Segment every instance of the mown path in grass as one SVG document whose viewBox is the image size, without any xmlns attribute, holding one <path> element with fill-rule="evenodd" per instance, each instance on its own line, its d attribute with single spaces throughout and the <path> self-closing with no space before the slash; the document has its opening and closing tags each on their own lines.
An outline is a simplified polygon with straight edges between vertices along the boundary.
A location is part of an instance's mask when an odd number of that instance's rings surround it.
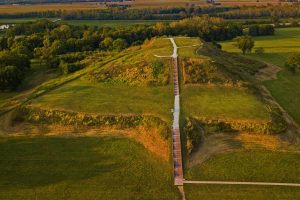
<svg viewBox="0 0 300 200">
<path fill-rule="evenodd" d="M 14 200 L 39 199 L 126 199 L 179 199 L 179 195 L 176 188 L 172 184 L 172 168 L 171 164 L 162 160 L 149 152 L 140 144 L 130 139 L 113 137 L 88 137 L 70 138 L 48 137 L 36 137 L 34 138 L 23 137 L 19 138 L 0 138 L 0 199 Z"/>
</svg>

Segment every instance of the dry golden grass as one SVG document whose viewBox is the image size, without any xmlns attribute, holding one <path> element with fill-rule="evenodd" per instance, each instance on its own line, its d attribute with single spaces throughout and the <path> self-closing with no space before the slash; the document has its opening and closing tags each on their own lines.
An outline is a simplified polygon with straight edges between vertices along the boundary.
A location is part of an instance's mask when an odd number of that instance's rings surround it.
<svg viewBox="0 0 300 200">
<path fill-rule="evenodd" d="M 27 5 L 0 5 L 0 14 L 7 14 L 24 13 L 37 12 L 46 11 L 67 10 L 84 10 L 97 9 L 101 8 L 101 6 L 95 3 L 62 3 L 60 4 L 56 3 L 54 4 L 47 4 Z"/>
<path fill-rule="evenodd" d="M 280 148 L 282 143 L 276 136 L 269 135 L 253 134 L 245 133 L 241 133 L 236 136 L 236 139 L 241 142 L 242 142 L 243 148 L 248 149 L 252 149 L 261 148 L 269 150 L 276 150 Z"/>
<path fill-rule="evenodd" d="M 34 137 L 39 136 L 72 137 L 101 137 L 105 136 L 116 137 L 127 137 L 137 141 L 141 144 L 148 150 L 167 162 L 170 158 L 170 149 L 169 140 L 163 139 L 160 134 L 159 130 L 156 128 L 146 128 L 141 126 L 134 128 L 129 128 L 120 130 L 120 128 L 116 126 L 101 127 L 101 128 L 96 127 L 76 126 L 52 124 L 33 124 L 22 122 L 9 125 L 5 125 L 6 126 L 0 129 L 0 137 L 15 136 L 13 137 L 21 136 L 25 136 Z M 0 125 L 4 126 L 3 118 L 0 118 Z"/>
</svg>

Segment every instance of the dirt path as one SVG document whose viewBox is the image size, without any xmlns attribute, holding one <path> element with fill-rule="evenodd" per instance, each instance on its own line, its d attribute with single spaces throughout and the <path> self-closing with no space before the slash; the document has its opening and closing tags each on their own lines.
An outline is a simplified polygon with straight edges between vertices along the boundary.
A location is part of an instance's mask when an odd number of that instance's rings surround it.
<svg viewBox="0 0 300 200">
<path fill-rule="evenodd" d="M 268 66 L 260 70 L 259 71 L 255 76 L 258 80 L 263 81 L 271 80 L 275 80 L 277 79 L 277 75 L 282 69 L 279 67 L 275 65 L 269 63 L 263 62 Z"/>
</svg>

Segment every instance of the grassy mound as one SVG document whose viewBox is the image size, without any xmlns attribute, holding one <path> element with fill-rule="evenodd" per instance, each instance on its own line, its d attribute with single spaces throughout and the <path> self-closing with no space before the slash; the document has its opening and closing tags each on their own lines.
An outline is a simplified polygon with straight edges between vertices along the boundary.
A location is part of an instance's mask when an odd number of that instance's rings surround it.
<svg viewBox="0 0 300 200">
<path fill-rule="evenodd" d="M 77 80 L 66 84 L 32 101 L 32 105 L 45 108 L 67 110 L 78 112 L 95 113 L 106 115 L 108 114 L 123 115 L 129 114 L 134 115 L 155 115 L 170 123 L 171 121 L 172 95 L 172 90 L 171 86 L 153 87 L 141 87 L 133 86 L 129 87 L 125 85 L 119 85 L 100 83 L 91 83 L 85 80 Z"/>
<path fill-rule="evenodd" d="M 0 199 L 82 199 L 179 199 L 179 195 L 176 188 L 172 185 L 172 168 L 171 164 L 158 158 L 151 153 L 147 152 L 143 146 L 129 139 L 113 137 L 67 138 L 45 137 L 40 137 L 31 138 L 26 137 L 22 138 L 5 138 L 0 139 L 0 150 L 2 153 L 2 160 L 0 163 L 0 168 L 2 172 L 0 176 Z"/>
<path fill-rule="evenodd" d="M 175 38 L 176 42 L 180 44 L 182 48 L 179 47 L 179 60 L 182 73 L 182 100 L 184 117 L 187 124 L 193 125 L 185 127 L 187 139 L 188 148 L 188 152 L 191 153 L 201 141 L 199 127 L 202 127 L 203 131 L 208 134 L 224 132 L 245 132 L 265 134 L 284 133 L 286 129 L 286 124 L 278 108 L 266 100 L 261 93 L 260 84 L 253 77 L 258 71 L 266 66 L 264 63 L 241 56 L 230 54 L 222 51 L 211 44 L 200 41 L 194 38 L 189 39 L 187 38 Z"/>
<path fill-rule="evenodd" d="M 251 81 L 251 77 L 258 72 L 258 71 L 266 66 L 264 63 L 258 62 L 247 58 L 226 53 L 219 50 L 210 44 L 204 42 L 201 47 L 194 51 L 194 54 L 188 54 L 189 58 L 185 52 L 181 58 L 181 65 L 183 69 L 183 83 L 188 84 L 205 84 L 216 85 L 239 86 L 244 86 Z"/>
<path fill-rule="evenodd" d="M 145 85 L 149 86 L 158 85 L 168 85 L 170 82 L 170 70 L 172 66 L 170 60 L 171 59 L 167 59 L 155 57 L 155 55 L 163 56 L 172 54 L 172 47 L 168 39 L 161 38 L 157 38 L 147 42 L 141 46 L 131 48 L 126 51 L 127 55 L 121 58 L 111 62 L 91 72 L 87 78 L 93 80 L 93 81 L 119 84 L 136 85 Z"/>
<path fill-rule="evenodd" d="M 295 120 L 300 125 L 300 99 L 298 98 L 300 95 L 300 75 L 299 71 L 296 75 L 292 75 L 289 71 L 284 68 L 284 64 L 288 57 L 296 53 L 300 53 L 300 28 L 295 27 L 293 28 L 284 28 L 276 29 L 276 33 L 275 36 L 255 37 L 255 46 L 258 48 L 264 48 L 265 53 L 261 54 L 252 53 L 248 55 L 250 59 L 251 58 L 267 62 L 278 66 L 282 68 L 282 71 L 278 75 L 278 79 L 264 82 L 265 86 L 270 90 L 272 94 L 275 98 L 280 104 Z M 240 51 L 237 48 L 233 46 L 233 41 L 222 42 L 223 49 L 227 51 L 236 53 Z"/>
</svg>

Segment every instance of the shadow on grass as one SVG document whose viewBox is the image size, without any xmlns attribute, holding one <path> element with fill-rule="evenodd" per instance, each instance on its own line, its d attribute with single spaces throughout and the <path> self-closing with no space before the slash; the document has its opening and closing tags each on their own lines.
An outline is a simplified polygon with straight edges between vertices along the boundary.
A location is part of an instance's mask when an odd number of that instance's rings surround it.
<svg viewBox="0 0 300 200">
<path fill-rule="evenodd" d="M 104 152 L 101 148 L 106 149 L 114 143 L 112 142 L 118 142 L 123 139 L 111 138 L 53 138 L 25 138 L 23 139 L 2 139 L 0 142 L 0 150 L 1 154 L 0 167 L 1 171 L 0 178 L 0 186 L 7 189 L 16 187 L 23 188 L 27 188 L 44 186 L 66 181 L 76 181 L 113 172 L 118 170 L 124 166 L 124 162 L 119 162 L 122 158 L 122 154 L 118 153 L 116 149 L 113 148 L 113 152 L 109 151 Z"/>
</svg>

